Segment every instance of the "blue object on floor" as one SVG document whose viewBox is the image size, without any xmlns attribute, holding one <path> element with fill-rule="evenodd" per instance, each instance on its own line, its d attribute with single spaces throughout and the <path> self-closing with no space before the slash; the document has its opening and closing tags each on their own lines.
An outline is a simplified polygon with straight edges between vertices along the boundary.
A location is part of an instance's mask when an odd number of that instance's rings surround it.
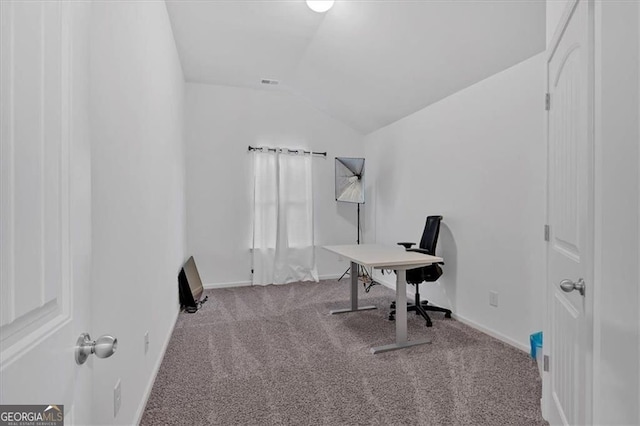
<svg viewBox="0 0 640 426">
<path fill-rule="evenodd" d="M 530 335 L 531 353 L 530 353 L 532 358 L 536 360 L 536 356 L 538 349 L 542 349 L 543 341 L 543 332 L 538 332 Z"/>
</svg>

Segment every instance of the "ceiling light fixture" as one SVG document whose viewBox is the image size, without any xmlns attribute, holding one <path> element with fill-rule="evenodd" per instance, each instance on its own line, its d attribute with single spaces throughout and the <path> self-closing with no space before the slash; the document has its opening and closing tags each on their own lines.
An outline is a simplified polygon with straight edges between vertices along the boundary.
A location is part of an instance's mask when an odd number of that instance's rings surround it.
<svg viewBox="0 0 640 426">
<path fill-rule="evenodd" d="M 334 0 L 306 0 L 308 7 L 312 10 L 316 12 L 321 13 L 328 11 L 333 5 L 334 4 Z"/>
</svg>

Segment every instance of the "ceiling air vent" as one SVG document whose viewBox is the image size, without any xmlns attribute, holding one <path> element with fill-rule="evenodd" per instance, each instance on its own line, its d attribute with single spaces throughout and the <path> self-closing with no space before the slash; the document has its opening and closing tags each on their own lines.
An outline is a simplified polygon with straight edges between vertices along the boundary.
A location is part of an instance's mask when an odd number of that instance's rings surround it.
<svg viewBox="0 0 640 426">
<path fill-rule="evenodd" d="M 279 81 L 278 80 L 270 79 L 262 79 L 261 82 L 262 84 L 269 85 L 278 85 L 279 83 Z"/>
</svg>

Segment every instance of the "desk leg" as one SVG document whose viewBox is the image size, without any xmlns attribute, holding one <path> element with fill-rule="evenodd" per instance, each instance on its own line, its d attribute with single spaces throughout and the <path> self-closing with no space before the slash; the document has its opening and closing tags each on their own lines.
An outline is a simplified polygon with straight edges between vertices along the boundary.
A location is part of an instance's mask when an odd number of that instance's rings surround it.
<svg viewBox="0 0 640 426">
<path fill-rule="evenodd" d="M 330 310 L 330 314 L 335 314 L 367 310 L 376 309 L 376 306 L 370 306 L 358 307 L 358 264 L 354 262 L 351 262 L 351 308 L 334 310 Z"/>
<path fill-rule="evenodd" d="M 396 343 L 371 348 L 371 352 L 375 354 L 428 343 L 432 343 L 430 339 L 424 339 L 413 341 L 407 341 L 407 316 L 406 293 L 406 270 L 397 270 L 396 287 L 396 312 L 395 316 L 396 328 Z"/>
<path fill-rule="evenodd" d="M 407 316 L 406 293 L 406 270 L 397 270 L 396 274 L 396 343 L 399 345 L 407 342 Z"/>
</svg>

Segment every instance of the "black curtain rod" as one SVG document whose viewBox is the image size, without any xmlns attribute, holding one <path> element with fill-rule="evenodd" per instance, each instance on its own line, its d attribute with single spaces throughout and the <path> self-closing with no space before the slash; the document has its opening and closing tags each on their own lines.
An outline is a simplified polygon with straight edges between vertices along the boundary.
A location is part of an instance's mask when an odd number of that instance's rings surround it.
<svg viewBox="0 0 640 426">
<path fill-rule="evenodd" d="M 317 155 L 326 157 L 327 153 L 328 152 L 318 152 L 308 151 L 304 150 L 303 152 L 306 154 Z M 264 149 L 261 147 L 256 147 L 248 146 L 248 150 L 251 151 L 261 151 Z M 280 148 L 267 148 L 268 152 L 274 152 L 281 151 L 284 149 Z M 286 149 L 290 152 L 297 152 L 301 150 L 298 150 Z"/>
</svg>

